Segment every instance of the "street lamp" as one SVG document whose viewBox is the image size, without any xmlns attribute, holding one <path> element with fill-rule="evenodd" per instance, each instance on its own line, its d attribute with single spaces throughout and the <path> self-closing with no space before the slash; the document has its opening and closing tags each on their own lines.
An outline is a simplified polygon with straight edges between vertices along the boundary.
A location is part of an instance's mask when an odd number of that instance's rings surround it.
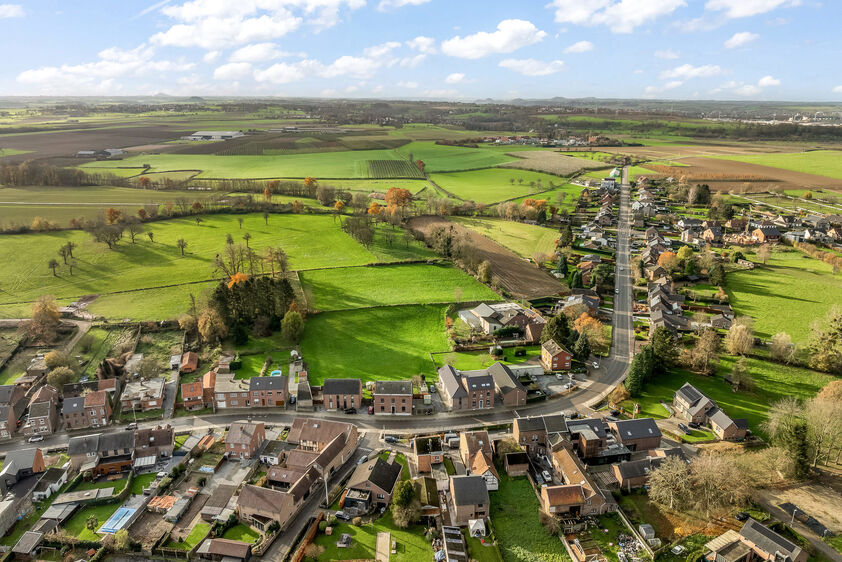
<svg viewBox="0 0 842 562">
<path fill-rule="evenodd" d="M 325 468 L 316 463 L 313 464 L 319 472 L 320 470 L 323 479 L 325 490 L 325 505 L 328 509 L 330 505 L 329 498 L 329 493 L 327 477 L 326 473 Z"/>
<path fill-rule="evenodd" d="M 798 509 L 796 506 L 793 506 L 793 510 L 792 515 L 790 526 L 791 526 L 794 524 L 794 520 L 795 514 Z"/>
</svg>

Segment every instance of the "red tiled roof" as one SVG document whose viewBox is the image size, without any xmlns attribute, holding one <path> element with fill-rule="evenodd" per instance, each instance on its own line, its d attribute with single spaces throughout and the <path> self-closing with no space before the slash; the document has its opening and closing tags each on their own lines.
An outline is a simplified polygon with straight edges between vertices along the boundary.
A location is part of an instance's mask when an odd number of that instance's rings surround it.
<svg viewBox="0 0 842 562">
<path fill-rule="evenodd" d="M 181 392 L 183 400 L 192 399 L 202 399 L 203 393 L 202 382 L 198 381 L 187 383 L 181 384 Z"/>
</svg>

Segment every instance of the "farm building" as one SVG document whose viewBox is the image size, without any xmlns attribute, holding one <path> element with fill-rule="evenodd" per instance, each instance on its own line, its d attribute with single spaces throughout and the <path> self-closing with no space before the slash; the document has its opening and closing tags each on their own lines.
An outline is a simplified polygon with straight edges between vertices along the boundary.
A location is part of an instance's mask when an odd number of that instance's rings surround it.
<svg viewBox="0 0 842 562">
<path fill-rule="evenodd" d="M 184 140 L 199 141 L 216 141 L 227 140 L 244 136 L 244 133 L 237 131 L 198 131 L 190 135 L 181 138 Z"/>
</svg>

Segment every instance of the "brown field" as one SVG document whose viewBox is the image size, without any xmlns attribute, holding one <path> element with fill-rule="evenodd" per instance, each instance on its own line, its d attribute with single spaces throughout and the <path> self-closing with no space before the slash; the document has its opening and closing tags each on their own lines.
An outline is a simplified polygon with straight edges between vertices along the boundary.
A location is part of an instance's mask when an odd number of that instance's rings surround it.
<svg viewBox="0 0 842 562">
<path fill-rule="evenodd" d="M 500 167 L 509 167 L 547 173 L 560 176 L 569 176 L 583 169 L 596 169 L 605 168 L 609 165 L 604 162 L 600 162 L 568 156 L 549 151 L 539 150 L 521 151 L 507 153 L 508 156 L 518 158 L 518 160 L 502 164 Z"/>
<path fill-rule="evenodd" d="M 424 216 L 411 219 L 409 225 L 412 229 L 426 233 L 436 226 L 450 227 L 465 235 L 469 236 L 481 259 L 491 262 L 492 275 L 500 280 L 501 285 L 514 296 L 518 298 L 532 298 L 557 295 L 564 289 L 563 285 L 548 273 L 536 267 L 502 246 L 486 237 L 461 225 L 450 221 L 443 217 L 431 216 Z"/>
<path fill-rule="evenodd" d="M 600 151 L 632 156 L 649 160 L 673 160 L 690 157 L 762 153 L 791 152 L 793 148 L 757 144 L 744 143 L 740 144 L 708 145 L 672 145 L 633 147 L 608 147 L 600 148 Z"/>
</svg>

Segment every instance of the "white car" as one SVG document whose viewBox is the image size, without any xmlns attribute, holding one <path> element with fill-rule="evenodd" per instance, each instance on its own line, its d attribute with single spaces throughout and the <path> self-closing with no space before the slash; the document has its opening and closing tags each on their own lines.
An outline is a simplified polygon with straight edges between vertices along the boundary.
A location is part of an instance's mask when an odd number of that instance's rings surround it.
<svg viewBox="0 0 842 562">
<path fill-rule="evenodd" d="M 573 383 L 569 383 L 569 382 L 562 386 L 563 390 L 569 390 L 575 388 L 575 384 Z"/>
<path fill-rule="evenodd" d="M 34 436 L 29 438 L 27 442 L 32 443 L 40 442 L 44 440 L 44 436 L 42 435 L 37 435 L 39 436 Z"/>
<path fill-rule="evenodd" d="M 594 369 L 598 369 L 599 368 L 599 364 L 598 362 L 594 362 L 593 361 L 592 366 Z"/>
<path fill-rule="evenodd" d="M 619 292 L 619 289 L 615 289 L 615 294 L 619 294 L 620 290 Z"/>
<path fill-rule="evenodd" d="M 544 470 L 541 475 L 545 482 L 550 483 L 553 481 L 552 477 L 549 473 L 548 471 Z"/>
<path fill-rule="evenodd" d="M 558 380 L 562 380 L 568 376 L 562 373 L 558 373 L 557 372 L 556 377 Z"/>
</svg>

